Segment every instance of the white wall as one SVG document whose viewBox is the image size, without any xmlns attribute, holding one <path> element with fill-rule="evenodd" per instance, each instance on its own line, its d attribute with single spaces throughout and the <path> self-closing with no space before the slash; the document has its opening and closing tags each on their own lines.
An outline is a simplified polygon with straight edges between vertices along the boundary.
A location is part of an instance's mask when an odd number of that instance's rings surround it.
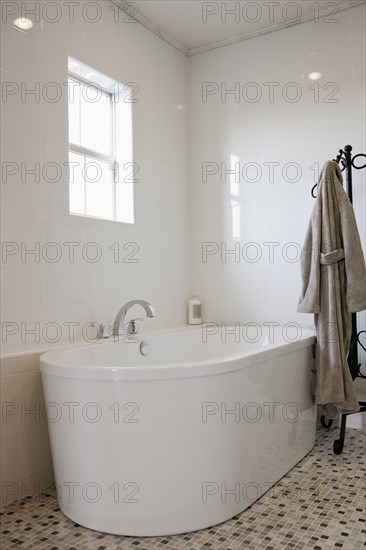
<svg viewBox="0 0 366 550">
<path fill-rule="evenodd" d="M 67 95 L 67 63 L 69 54 L 119 82 L 134 82 L 138 89 L 133 107 L 134 143 L 134 161 L 139 165 L 138 182 L 135 186 L 135 225 L 74 217 L 68 214 L 68 172 L 64 166 L 62 180 L 51 184 L 52 173 L 36 183 L 30 174 L 22 184 L 19 174 L 2 183 L 2 241 L 34 248 L 35 241 L 41 243 L 41 252 L 49 242 L 56 242 L 62 249 L 61 261 L 54 263 L 28 255 L 23 263 L 20 253 L 7 257 L 3 263 L 2 292 L 2 321 L 19 323 L 18 335 L 6 337 L 8 345 L 23 339 L 21 348 L 25 349 L 34 342 L 36 336 L 24 332 L 38 321 L 41 327 L 41 342 L 57 336 L 56 330 L 42 335 L 42 330 L 52 321 L 62 328 L 62 338 L 68 339 L 69 331 L 64 322 L 80 323 L 80 328 L 90 321 L 112 321 L 122 304 L 135 297 L 152 301 L 159 315 L 145 324 L 151 328 L 181 324 L 186 322 L 186 302 L 190 294 L 189 209 L 186 152 L 186 109 L 178 110 L 177 105 L 186 105 L 186 58 L 136 22 L 125 22 L 125 13 L 109 9 L 113 4 L 100 0 L 101 14 L 97 23 L 87 21 L 98 17 L 91 8 L 82 18 L 81 7 L 75 9 L 75 21 L 70 23 L 69 12 L 64 3 L 60 3 L 62 19 L 54 23 L 43 21 L 25 33 L 12 25 L 13 17 L 3 17 L 1 71 L 2 81 L 32 88 L 38 85 L 46 97 L 39 101 L 30 95 L 23 100 L 19 92 L 2 103 L 2 162 L 26 162 L 26 167 L 32 168 L 37 161 L 42 168 L 52 161 L 63 167 L 68 160 Z M 103 254 L 99 262 L 92 263 L 83 257 L 82 247 L 89 242 L 97 242 Z M 51 82 L 55 82 L 65 90 L 58 102 L 51 103 Z M 122 248 L 130 242 L 137 243 L 139 251 L 136 255 L 137 263 L 124 262 L 133 247 Z M 79 242 L 73 264 L 69 259 L 69 250 L 63 242 Z M 110 247 L 119 241 L 121 254 L 118 262 Z M 57 15 L 50 7 L 44 16 L 50 20 Z M 27 2 L 29 7 L 41 2 Z M 137 309 L 130 314 L 141 316 Z"/>
<path fill-rule="evenodd" d="M 310 191 L 314 183 L 314 172 L 311 168 L 316 162 L 321 169 L 325 161 L 335 156 L 340 148 L 349 143 L 353 145 L 355 153 L 365 152 L 365 47 L 365 10 L 363 6 L 337 14 L 338 23 L 310 22 L 198 55 L 190 59 L 190 137 L 192 226 L 193 244 L 193 290 L 202 297 L 205 308 L 205 320 L 219 322 L 298 322 L 306 326 L 312 325 L 312 316 L 296 314 L 296 310 L 300 289 L 299 260 L 297 253 L 302 245 L 313 202 Z M 355 199 L 360 231 L 365 236 L 365 173 L 356 173 L 355 178 Z M 233 249 L 235 240 L 242 253 L 239 260 L 232 254 L 221 257 L 216 245 L 211 245 L 212 255 L 202 260 L 202 242 L 217 243 L 219 249 Z M 222 162 L 230 170 L 230 162 L 239 162 L 243 173 L 238 184 L 233 177 L 223 175 L 220 168 Z M 314 84 L 306 76 L 313 71 L 322 72 L 320 102 L 315 101 L 314 91 L 308 89 Z M 210 90 L 219 91 L 202 99 L 203 83 L 213 83 Z M 231 94 L 221 97 L 220 90 L 231 90 L 240 85 L 240 98 Z M 206 178 L 202 177 L 203 163 L 211 163 L 208 169 L 219 172 Z M 269 82 L 276 82 L 273 103 L 269 99 Z M 274 168 L 274 182 L 270 181 L 269 163 L 280 163 Z M 257 163 L 260 171 L 257 183 L 255 171 L 249 169 L 250 163 Z M 287 90 L 291 99 L 298 96 L 299 102 L 286 101 L 281 93 Z M 255 102 L 249 102 L 255 91 L 262 92 L 262 98 Z M 288 166 L 288 174 L 283 178 L 282 171 L 288 163 L 295 163 L 299 168 Z M 334 103 L 326 103 L 326 98 L 335 88 Z M 274 244 L 274 261 L 270 262 L 270 242 Z M 290 258 L 285 261 L 283 254 L 287 250 Z M 297 249 L 285 245 L 297 242 Z M 296 179 L 297 171 L 301 176 L 297 182 L 288 181 Z M 256 87 L 244 88 L 251 81 Z M 293 86 L 285 87 L 291 82 L 296 83 L 297 89 Z M 321 89 L 328 83 L 332 83 L 327 90 Z M 249 261 L 259 254 L 257 262 Z"/>
</svg>

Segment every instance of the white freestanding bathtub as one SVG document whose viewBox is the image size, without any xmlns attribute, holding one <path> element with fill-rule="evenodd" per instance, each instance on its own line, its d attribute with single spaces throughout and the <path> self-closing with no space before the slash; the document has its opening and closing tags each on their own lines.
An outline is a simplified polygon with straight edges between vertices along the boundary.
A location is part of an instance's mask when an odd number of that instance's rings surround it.
<svg viewBox="0 0 366 550">
<path fill-rule="evenodd" d="M 45 414 L 48 420 L 59 505 L 65 515 L 81 525 L 100 531 L 122 535 L 155 536 L 189 532 L 223 522 L 238 514 L 259 498 L 313 448 L 315 440 L 315 415 L 310 382 L 313 337 L 310 332 L 295 336 L 276 328 L 274 342 L 267 328 L 257 326 L 256 331 L 237 326 L 231 329 L 213 325 L 145 336 L 151 351 L 146 357 L 140 353 L 140 337 L 132 337 L 118 343 L 111 341 L 45 353 L 41 358 L 41 369 L 46 399 Z"/>
</svg>

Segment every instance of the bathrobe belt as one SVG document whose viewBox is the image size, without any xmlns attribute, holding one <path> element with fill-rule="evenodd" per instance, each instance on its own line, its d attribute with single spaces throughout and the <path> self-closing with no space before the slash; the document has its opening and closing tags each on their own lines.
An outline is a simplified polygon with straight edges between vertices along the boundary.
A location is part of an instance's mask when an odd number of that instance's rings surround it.
<svg viewBox="0 0 366 550">
<path fill-rule="evenodd" d="M 326 254 L 321 253 L 320 264 L 325 265 L 329 265 L 337 262 L 345 258 L 345 254 L 343 249 L 339 247 L 339 249 L 333 251 Z"/>
</svg>

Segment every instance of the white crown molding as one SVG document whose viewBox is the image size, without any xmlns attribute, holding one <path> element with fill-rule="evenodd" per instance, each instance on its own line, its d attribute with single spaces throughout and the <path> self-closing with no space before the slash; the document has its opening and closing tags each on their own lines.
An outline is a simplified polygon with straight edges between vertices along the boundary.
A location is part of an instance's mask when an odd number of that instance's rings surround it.
<svg viewBox="0 0 366 550">
<path fill-rule="evenodd" d="M 114 4 L 120 8 L 125 13 L 163 40 L 168 43 L 180 52 L 186 56 L 190 55 L 189 54 L 189 50 L 169 35 L 162 31 L 158 27 L 142 14 L 138 12 L 132 15 L 127 9 L 128 5 L 135 4 L 129 0 L 109 0 Z"/>
<path fill-rule="evenodd" d="M 256 31 L 244 33 L 235 37 L 212 43 L 202 46 L 188 49 L 177 41 L 170 35 L 160 30 L 158 26 L 153 23 L 141 13 L 138 12 L 132 16 L 127 8 L 129 3 L 131 6 L 131 0 L 109 0 L 114 4 L 131 17 L 160 38 L 172 46 L 181 53 L 188 57 L 233 44 L 286 28 L 288 28 L 312 20 L 313 16 L 312 14 L 302 17 L 301 20 L 291 23 L 286 21 L 265 27 Z M 366 0 L 351 0 L 351 3 L 342 5 L 342 3 L 339 4 L 339 11 L 347 10 L 366 3 Z M 327 9 L 319 12 L 320 17 L 327 15 Z"/>
<path fill-rule="evenodd" d="M 268 26 L 253 32 L 247 33 L 228 39 L 196 48 L 192 48 L 188 50 L 188 56 L 192 56 L 215 49 L 223 47 L 263 35 L 283 29 L 295 26 L 312 20 L 314 16 L 312 13 L 307 16 L 302 17 L 299 21 L 291 23 L 286 21 Z M 359 5 L 366 3 L 366 0 L 354 0 L 353 4 L 343 5 L 345 6 L 339 5 L 339 11 L 342 11 L 353 8 Z M 319 17 L 326 16 L 329 12 L 325 10 L 319 12 Z"/>
</svg>

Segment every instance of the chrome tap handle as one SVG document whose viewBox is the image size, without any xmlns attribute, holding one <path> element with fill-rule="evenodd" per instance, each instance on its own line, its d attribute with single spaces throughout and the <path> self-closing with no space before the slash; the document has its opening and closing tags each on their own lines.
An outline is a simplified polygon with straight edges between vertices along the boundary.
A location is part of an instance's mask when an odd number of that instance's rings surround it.
<svg viewBox="0 0 366 550">
<path fill-rule="evenodd" d="M 98 329 L 97 335 L 97 339 L 105 339 L 110 337 L 105 324 L 104 322 L 99 323 L 94 322 L 90 324 Z"/>
<path fill-rule="evenodd" d="M 106 324 L 102 322 L 101 324 L 100 322 L 101 337 L 102 339 L 106 339 L 110 337 L 109 333 L 107 329 Z"/>
<path fill-rule="evenodd" d="M 127 332 L 127 334 L 131 335 L 136 334 L 138 333 L 139 329 L 138 325 L 136 323 L 139 321 L 144 321 L 144 319 L 142 318 L 137 318 L 129 321 Z"/>
</svg>

